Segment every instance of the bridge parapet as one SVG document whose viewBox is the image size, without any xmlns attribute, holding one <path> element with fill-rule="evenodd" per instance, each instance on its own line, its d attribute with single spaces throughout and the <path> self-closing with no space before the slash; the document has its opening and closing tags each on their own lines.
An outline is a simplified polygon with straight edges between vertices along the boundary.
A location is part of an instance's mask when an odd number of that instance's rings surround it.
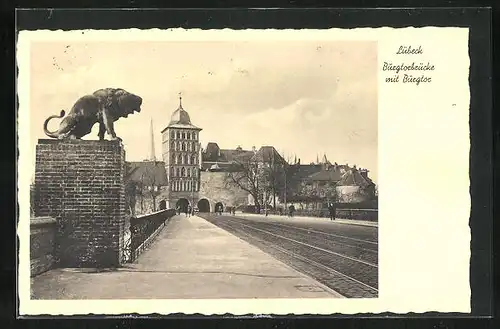
<svg viewBox="0 0 500 329">
<path fill-rule="evenodd" d="M 151 214 L 135 217 L 130 219 L 130 231 L 125 234 L 125 250 L 123 262 L 132 262 L 137 259 L 140 254 L 148 247 L 159 233 L 169 219 L 174 216 L 176 212 L 175 209 L 165 209 Z"/>
<path fill-rule="evenodd" d="M 55 263 L 55 246 L 56 224 L 56 220 L 51 217 L 32 217 L 30 223 L 30 260 L 31 276 L 35 276 L 51 269 Z"/>
</svg>

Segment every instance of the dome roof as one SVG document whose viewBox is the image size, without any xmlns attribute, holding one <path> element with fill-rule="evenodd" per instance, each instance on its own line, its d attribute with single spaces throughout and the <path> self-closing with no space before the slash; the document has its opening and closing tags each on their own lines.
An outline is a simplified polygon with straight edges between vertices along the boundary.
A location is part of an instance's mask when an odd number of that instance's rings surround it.
<svg viewBox="0 0 500 329">
<path fill-rule="evenodd" d="M 171 128 L 190 129 L 194 130 L 201 131 L 202 129 L 195 126 L 191 123 L 190 117 L 187 111 L 184 110 L 182 106 L 182 99 L 180 96 L 179 101 L 179 107 L 172 113 L 170 122 L 167 127 L 162 130 L 162 134 L 166 129 Z"/>
<path fill-rule="evenodd" d="M 175 111 L 172 113 L 170 124 L 181 124 L 190 125 L 191 123 L 190 118 L 188 112 L 183 109 L 182 106 L 178 106 L 180 107 Z"/>
</svg>

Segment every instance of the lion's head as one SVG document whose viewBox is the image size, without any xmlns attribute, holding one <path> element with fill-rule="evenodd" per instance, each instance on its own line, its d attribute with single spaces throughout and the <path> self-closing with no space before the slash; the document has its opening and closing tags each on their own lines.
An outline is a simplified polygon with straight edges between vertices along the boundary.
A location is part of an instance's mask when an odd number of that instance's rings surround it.
<svg viewBox="0 0 500 329">
<path fill-rule="evenodd" d="M 142 99 L 140 96 L 136 95 L 125 90 L 120 88 L 105 88 L 94 92 L 94 95 L 100 98 L 104 99 L 108 106 L 119 110 L 118 115 L 126 118 L 130 114 L 141 111 Z"/>
</svg>

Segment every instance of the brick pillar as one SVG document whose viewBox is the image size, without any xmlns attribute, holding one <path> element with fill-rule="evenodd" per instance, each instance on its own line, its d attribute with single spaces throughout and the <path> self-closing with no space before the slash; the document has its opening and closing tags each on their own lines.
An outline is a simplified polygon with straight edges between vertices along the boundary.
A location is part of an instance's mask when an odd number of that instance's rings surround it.
<svg viewBox="0 0 500 329">
<path fill-rule="evenodd" d="M 125 188 L 124 184 L 125 164 L 125 153 L 122 143 L 115 141 L 71 140 L 39 139 L 36 149 L 35 198 L 35 216 L 50 216 L 57 220 L 56 246 L 55 255 L 60 267 L 115 267 L 121 264 L 124 243 L 125 207 Z"/>
</svg>

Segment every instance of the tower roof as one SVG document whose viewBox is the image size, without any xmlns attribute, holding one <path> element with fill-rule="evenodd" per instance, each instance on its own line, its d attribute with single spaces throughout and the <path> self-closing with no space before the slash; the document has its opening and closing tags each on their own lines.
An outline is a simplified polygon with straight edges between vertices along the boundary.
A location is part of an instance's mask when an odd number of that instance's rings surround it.
<svg viewBox="0 0 500 329">
<path fill-rule="evenodd" d="M 190 125 L 191 123 L 189 115 L 187 111 L 186 111 L 181 107 L 180 107 L 175 111 L 174 111 L 171 117 L 170 125 L 171 124 L 181 124 Z"/>
<path fill-rule="evenodd" d="M 179 105 L 177 109 L 172 113 L 170 122 L 168 125 L 162 132 L 169 128 L 182 128 L 187 129 L 202 130 L 202 129 L 195 126 L 191 123 L 190 117 L 187 111 L 183 109 L 182 104 L 182 97 L 179 97 Z"/>
</svg>

